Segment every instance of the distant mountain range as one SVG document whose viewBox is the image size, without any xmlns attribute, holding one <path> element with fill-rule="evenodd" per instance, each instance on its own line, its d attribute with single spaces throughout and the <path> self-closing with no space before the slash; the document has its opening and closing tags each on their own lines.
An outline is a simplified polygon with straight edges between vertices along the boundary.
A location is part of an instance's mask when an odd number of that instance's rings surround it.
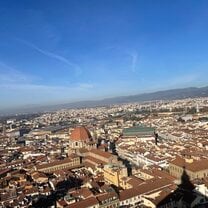
<svg viewBox="0 0 208 208">
<path fill-rule="evenodd" d="M 112 104 L 117 104 L 135 102 L 153 101 L 156 100 L 171 100 L 180 99 L 191 98 L 204 97 L 208 97 L 208 86 L 206 87 L 192 87 L 180 89 L 175 89 L 160 91 L 149 93 L 137 94 L 139 95 L 124 96 L 109 98 L 100 100 L 92 101 L 93 100 L 76 102 L 55 105 L 39 106 L 35 105 L 23 107 L 18 109 L 11 109 L 5 110 L 0 111 L 0 114 L 12 114 L 19 113 L 17 114 L 26 113 L 33 113 L 40 112 L 51 111 L 68 108 L 78 108 L 89 107 L 104 106 Z"/>
</svg>

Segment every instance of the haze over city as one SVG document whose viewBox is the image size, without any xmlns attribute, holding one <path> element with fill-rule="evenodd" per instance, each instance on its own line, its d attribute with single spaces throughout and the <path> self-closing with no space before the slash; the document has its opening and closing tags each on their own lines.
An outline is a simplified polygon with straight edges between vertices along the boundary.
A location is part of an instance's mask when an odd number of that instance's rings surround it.
<svg viewBox="0 0 208 208">
<path fill-rule="evenodd" d="M 159 90 L 188 87 L 196 87 L 206 86 L 207 82 L 208 17 L 207 12 L 208 2 L 203 0 L 197 1 L 186 0 L 182 1 L 158 1 L 134 0 L 130 1 L 122 0 L 107 0 L 103 1 L 89 0 L 73 0 L 52 1 L 33 0 L 9 1 L 0 1 L 0 23 L 1 27 L 0 40 L 0 96 L 1 100 L 0 105 L 1 109 L 12 107 L 36 104 L 54 104 L 93 99 L 99 99 L 116 96 L 137 94 L 145 92 L 150 92 Z"/>
</svg>

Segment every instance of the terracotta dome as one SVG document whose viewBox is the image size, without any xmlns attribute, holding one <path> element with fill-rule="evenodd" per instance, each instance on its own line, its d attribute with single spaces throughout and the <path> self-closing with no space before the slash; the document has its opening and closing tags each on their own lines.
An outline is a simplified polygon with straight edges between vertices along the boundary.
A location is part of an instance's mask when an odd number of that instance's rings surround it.
<svg viewBox="0 0 208 208">
<path fill-rule="evenodd" d="M 73 130 L 72 130 L 70 138 L 71 140 L 80 141 L 85 141 L 89 139 L 90 138 L 91 138 L 90 132 L 84 127 L 77 127 Z"/>
</svg>

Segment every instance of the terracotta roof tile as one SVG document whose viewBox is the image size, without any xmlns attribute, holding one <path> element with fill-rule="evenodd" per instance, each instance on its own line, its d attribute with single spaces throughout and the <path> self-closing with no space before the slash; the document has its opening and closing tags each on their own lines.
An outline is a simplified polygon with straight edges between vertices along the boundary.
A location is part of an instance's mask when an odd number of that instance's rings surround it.
<svg viewBox="0 0 208 208">
<path fill-rule="evenodd" d="M 89 139 L 90 138 L 91 138 L 90 132 L 84 127 L 79 127 L 75 128 L 74 130 L 72 130 L 71 134 L 70 139 L 76 141 L 85 141 Z"/>
<path fill-rule="evenodd" d="M 67 206 L 67 208 L 86 208 L 94 206 L 99 204 L 96 198 L 94 197 L 90 197 L 86 199 L 72 204 Z"/>
</svg>

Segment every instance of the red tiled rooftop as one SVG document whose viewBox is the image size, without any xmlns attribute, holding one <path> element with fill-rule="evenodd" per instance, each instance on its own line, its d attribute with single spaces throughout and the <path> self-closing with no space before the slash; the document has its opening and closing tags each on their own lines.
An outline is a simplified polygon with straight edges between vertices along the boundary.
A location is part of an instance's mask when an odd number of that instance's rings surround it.
<svg viewBox="0 0 208 208">
<path fill-rule="evenodd" d="M 77 127 L 73 130 L 72 130 L 71 134 L 70 139 L 76 141 L 85 141 L 89 139 L 90 138 L 91 138 L 90 132 L 84 127 Z"/>
<path fill-rule="evenodd" d="M 72 204 L 67 206 L 67 208 L 86 208 L 94 206 L 98 204 L 98 202 L 96 198 L 94 197 L 90 197 L 86 199 Z"/>
<path fill-rule="evenodd" d="M 94 149 L 90 151 L 91 153 L 96 154 L 103 157 L 108 158 L 112 157 L 112 154 L 108 152 L 105 152 L 101 150 L 95 149 Z"/>
</svg>

